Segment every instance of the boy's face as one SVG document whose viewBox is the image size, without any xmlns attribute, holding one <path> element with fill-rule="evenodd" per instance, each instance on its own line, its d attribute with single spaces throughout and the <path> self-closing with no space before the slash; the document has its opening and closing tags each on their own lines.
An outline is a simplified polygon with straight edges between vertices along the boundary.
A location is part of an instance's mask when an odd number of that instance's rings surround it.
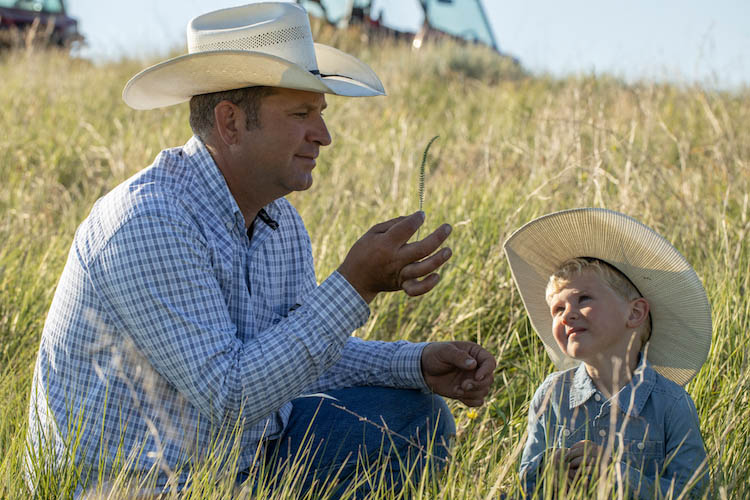
<svg viewBox="0 0 750 500">
<path fill-rule="evenodd" d="M 625 360 L 632 346 L 631 339 L 635 333 L 629 321 L 632 317 L 631 303 L 612 290 L 602 278 L 590 271 L 584 271 L 579 276 L 574 278 L 558 292 L 547 298 L 553 322 L 553 334 L 561 350 L 569 356 L 587 363 L 601 365 L 597 361 L 609 362 L 614 357 Z M 637 351 L 640 347 L 640 340 L 633 339 Z"/>
</svg>

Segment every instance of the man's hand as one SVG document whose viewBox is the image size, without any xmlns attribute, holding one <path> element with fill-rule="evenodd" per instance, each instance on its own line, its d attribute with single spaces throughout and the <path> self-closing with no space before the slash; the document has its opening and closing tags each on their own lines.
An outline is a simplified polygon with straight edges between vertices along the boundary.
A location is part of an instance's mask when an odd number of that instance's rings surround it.
<svg viewBox="0 0 750 500">
<path fill-rule="evenodd" d="M 479 345 L 472 342 L 456 341 L 430 343 L 424 348 L 421 359 L 422 372 L 426 383 L 437 394 L 461 401 L 468 406 L 481 406 L 487 394 L 494 379 L 493 374 L 496 364 L 494 357 Z"/>
<path fill-rule="evenodd" d="M 450 258 L 452 251 L 448 248 L 435 252 L 450 234 L 451 228 L 448 224 L 444 224 L 422 240 L 411 243 L 406 243 L 424 221 L 424 212 L 417 212 L 407 217 L 400 217 L 375 225 L 354 244 L 338 271 L 357 291 L 368 304 L 380 291 L 393 291 L 403 289 L 408 295 L 415 296 L 427 293 L 438 283 L 440 276 L 433 272 Z"/>
</svg>

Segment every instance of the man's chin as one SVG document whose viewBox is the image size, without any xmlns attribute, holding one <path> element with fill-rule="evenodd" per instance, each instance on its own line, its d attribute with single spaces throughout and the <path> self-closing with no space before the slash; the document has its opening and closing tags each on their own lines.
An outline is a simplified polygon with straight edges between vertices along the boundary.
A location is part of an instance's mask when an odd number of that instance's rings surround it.
<svg viewBox="0 0 750 500">
<path fill-rule="evenodd" d="M 311 188 L 313 184 L 313 179 L 311 175 L 310 177 L 305 179 L 301 179 L 296 185 L 293 190 L 294 191 L 305 191 Z"/>
</svg>

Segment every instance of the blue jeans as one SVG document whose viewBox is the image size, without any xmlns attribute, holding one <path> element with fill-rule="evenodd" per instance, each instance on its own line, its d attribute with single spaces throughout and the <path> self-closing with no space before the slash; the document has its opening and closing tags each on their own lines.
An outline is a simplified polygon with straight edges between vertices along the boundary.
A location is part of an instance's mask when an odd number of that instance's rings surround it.
<svg viewBox="0 0 750 500">
<path fill-rule="evenodd" d="M 293 399 L 293 408 L 288 425 L 280 439 L 269 443 L 267 451 L 267 466 L 278 485 L 290 480 L 288 470 L 293 470 L 302 494 L 313 488 L 329 498 L 338 498 L 347 488 L 356 489 L 358 499 L 369 491 L 382 487 L 401 489 L 406 481 L 418 484 L 424 471 L 435 472 L 444 465 L 448 455 L 450 442 L 455 433 L 454 420 L 444 400 L 439 396 L 418 391 L 377 387 L 356 387 L 325 392 L 333 399 L 316 396 Z M 303 462 L 304 466 L 294 465 L 294 461 Z"/>
</svg>

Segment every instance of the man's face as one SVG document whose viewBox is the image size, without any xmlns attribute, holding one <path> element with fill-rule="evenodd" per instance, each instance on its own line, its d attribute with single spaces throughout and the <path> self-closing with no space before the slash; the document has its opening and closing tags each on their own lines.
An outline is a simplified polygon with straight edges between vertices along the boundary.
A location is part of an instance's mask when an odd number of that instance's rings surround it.
<svg viewBox="0 0 750 500">
<path fill-rule="evenodd" d="M 627 324 L 631 309 L 631 303 L 623 298 L 608 286 L 605 281 L 592 271 L 585 271 L 574 278 L 558 292 L 547 298 L 553 322 L 552 332 L 561 350 L 569 356 L 590 364 L 601 365 L 601 362 L 609 363 L 613 357 L 625 360 L 630 348 L 632 333 Z"/>
<path fill-rule="evenodd" d="M 331 138 L 321 113 L 327 106 L 324 95 L 320 93 L 288 89 L 277 89 L 274 93 L 262 99 L 259 110 L 260 127 L 241 131 L 240 145 L 243 161 L 249 169 L 247 182 L 277 198 L 294 191 L 306 190 L 313 184 L 312 171 L 315 166 L 320 147 L 331 144 Z"/>
</svg>

